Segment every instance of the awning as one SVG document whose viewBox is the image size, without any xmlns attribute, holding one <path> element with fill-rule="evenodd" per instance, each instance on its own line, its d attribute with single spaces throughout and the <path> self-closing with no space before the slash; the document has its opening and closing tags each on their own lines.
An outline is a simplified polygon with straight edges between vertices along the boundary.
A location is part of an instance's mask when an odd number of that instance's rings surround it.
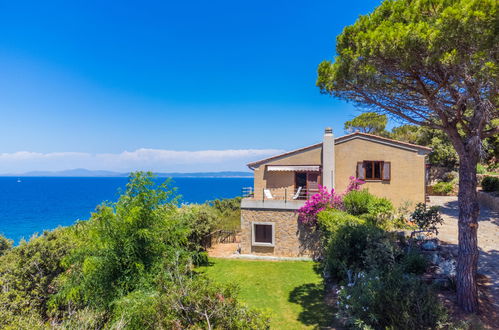
<svg viewBox="0 0 499 330">
<path fill-rule="evenodd" d="M 297 166 L 289 165 L 275 165 L 271 166 L 267 166 L 267 171 L 286 171 L 307 172 L 319 172 L 320 170 L 320 166 L 302 165 L 295 165 Z"/>
</svg>

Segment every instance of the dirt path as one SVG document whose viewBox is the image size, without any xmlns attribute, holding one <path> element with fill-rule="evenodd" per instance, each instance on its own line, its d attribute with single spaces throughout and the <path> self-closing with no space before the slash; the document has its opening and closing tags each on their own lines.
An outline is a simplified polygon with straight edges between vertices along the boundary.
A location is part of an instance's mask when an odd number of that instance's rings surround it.
<svg viewBox="0 0 499 330">
<path fill-rule="evenodd" d="M 490 288 L 490 292 L 494 298 L 494 303 L 499 309 L 499 212 L 495 212 L 485 207 L 481 206 L 480 213 L 478 235 L 478 243 L 480 251 L 479 264 L 478 272 L 489 277 L 491 283 Z M 440 210 L 444 219 L 444 223 L 439 229 L 439 239 L 452 244 L 458 244 L 458 210 L 457 197 L 453 196 L 430 196 L 430 205 L 437 205 L 441 207 Z"/>
</svg>

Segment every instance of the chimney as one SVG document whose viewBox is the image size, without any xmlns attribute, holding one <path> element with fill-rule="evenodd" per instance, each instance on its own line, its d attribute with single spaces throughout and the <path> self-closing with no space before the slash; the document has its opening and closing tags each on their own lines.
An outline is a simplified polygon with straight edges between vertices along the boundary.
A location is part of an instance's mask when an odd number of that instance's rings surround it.
<svg viewBox="0 0 499 330">
<path fill-rule="evenodd" d="M 334 181 L 335 157 L 335 152 L 334 137 L 333 133 L 332 128 L 329 127 L 325 129 L 323 140 L 322 157 L 322 169 L 323 173 L 322 177 L 323 185 L 329 189 L 333 189 L 335 180 Z"/>
</svg>

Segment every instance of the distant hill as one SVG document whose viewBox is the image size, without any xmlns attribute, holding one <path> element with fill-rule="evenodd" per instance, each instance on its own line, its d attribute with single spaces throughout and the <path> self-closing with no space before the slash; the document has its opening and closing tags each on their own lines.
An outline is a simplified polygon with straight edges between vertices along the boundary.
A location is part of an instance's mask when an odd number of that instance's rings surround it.
<svg viewBox="0 0 499 330">
<path fill-rule="evenodd" d="M 0 174 L 0 176 L 36 177 L 127 177 L 130 173 L 122 173 L 110 171 L 81 169 L 69 169 L 71 170 L 55 171 L 33 171 L 17 174 Z M 253 172 L 231 171 L 223 171 L 221 172 L 204 172 L 182 173 L 175 172 L 173 173 L 154 173 L 159 177 L 253 177 Z"/>
</svg>

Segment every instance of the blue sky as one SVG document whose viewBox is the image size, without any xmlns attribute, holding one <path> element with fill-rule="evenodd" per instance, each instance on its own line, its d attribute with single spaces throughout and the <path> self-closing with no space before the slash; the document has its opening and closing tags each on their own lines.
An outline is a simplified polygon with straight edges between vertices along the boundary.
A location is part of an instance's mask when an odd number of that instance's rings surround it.
<svg viewBox="0 0 499 330">
<path fill-rule="evenodd" d="M 243 170 L 246 162 L 278 152 L 319 142 L 324 126 L 332 126 L 338 136 L 343 134 L 343 122 L 359 114 L 352 105 L 321 95 L 315 84 L 317 66 L 323 59 L 333 59 L 335 38 L 345 26 L 353 23 L 359 15 L 372 11 L 381 1 L 233 1 L 0 1 L 0 173 L 34 170 L 57 170 L 80 167 L 115 170 L 148 169 L 166 171 Z"/>
</svg>

